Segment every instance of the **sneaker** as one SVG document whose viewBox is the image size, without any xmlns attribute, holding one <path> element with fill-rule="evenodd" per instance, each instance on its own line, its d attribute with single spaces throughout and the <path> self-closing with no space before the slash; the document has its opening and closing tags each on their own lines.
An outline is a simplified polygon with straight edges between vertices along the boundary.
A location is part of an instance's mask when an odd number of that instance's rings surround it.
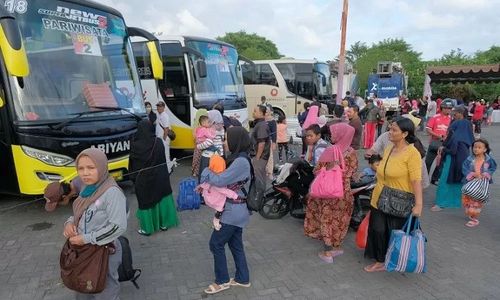
<svg viewBox="0 0 500 300">
<path fill-rule="evenodd" d="M 160 230 L 163 231 L 167 231 L 168 229 L 168 227 L 160 227 Z"/>
<path fill-rule="evenodd" d="M 145 236 L 149 236 L 151 235 L 147 233 L 141 229 L 140 228 L 137 232 L 141 235 Z"/>
</svg>

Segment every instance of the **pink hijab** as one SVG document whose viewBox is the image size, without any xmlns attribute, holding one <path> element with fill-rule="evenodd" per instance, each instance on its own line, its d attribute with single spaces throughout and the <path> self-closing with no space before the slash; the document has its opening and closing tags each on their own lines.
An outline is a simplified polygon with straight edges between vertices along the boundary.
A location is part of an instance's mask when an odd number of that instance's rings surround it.
<svg viewBox="0 0 500 300">
<path fill-rule="evenodd" d="M 347 123 L 337 123 L 330 126 L 331 140 L 333 144 L 339 146 L 342 152 L 344 153 L 351 148 L 352 141 L 355 133 L 355 129 Z"/>
<path fill-rule="evenodd" d="M 302 129 L 306 129 L 310 126 L 314 124 L 318 124 L 318 117 L 319 107 L 315 105 L 314 105 L 310 107 L 305 121 L 303 125 Z"/>
</svg>

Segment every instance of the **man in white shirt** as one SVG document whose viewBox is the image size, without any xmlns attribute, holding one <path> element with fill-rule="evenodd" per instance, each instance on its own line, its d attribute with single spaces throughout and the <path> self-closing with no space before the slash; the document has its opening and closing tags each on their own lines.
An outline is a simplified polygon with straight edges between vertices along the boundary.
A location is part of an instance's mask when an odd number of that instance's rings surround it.
<svg viewBox="0 0 500 300">
<path fill-rule="evenodd" d="M 170 128 L 170 124 L 168 115 L 165 109 L 165 103 L 162 101 L 160 101 L 156 104 L 157 108 L 157 113 L 156 132 L 156 136 L 162 139 L 164 145 L 165 151 L 166 160 L 169 172 L 170 174 L 172 165 L 170 158 L 170 147 L 169 149 L 170 141 L 168 135 Z"/>
</svg>

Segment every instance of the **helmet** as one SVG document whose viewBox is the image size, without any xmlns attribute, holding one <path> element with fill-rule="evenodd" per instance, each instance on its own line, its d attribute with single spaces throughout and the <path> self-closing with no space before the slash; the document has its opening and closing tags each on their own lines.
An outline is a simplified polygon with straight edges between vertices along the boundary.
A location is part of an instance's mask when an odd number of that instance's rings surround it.
<svg viewBox="0 0 500 300">
<path fill-rule="evenodd" d="M 453 108 L 453 104 L 452 101 L 445 100 L 447 101 L 443 101 L 440 106 L 442 108 L 440 109 L 447 108 L 451 109 Z"/>
</svg>

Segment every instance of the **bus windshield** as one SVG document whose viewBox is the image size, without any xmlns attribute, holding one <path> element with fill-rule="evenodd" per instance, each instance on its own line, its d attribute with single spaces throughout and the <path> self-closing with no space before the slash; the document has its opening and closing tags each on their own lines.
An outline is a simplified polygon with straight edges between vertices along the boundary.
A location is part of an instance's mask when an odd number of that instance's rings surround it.
<svg viewBox="0 0 500 300">
<path fill-rule="evenodd" d="M 315 96 L 317 96 L 317 100 L 329 100 L 332 94 L 332 90 L 330 76 L 330 69 L 328 64 L 322 63 L 315 63 L 314 66 L 314 77 L 313 75 L 315 90 Z"/>
<path fill-rule="evenodd" d="M 217 103 L 222 103 L 225 109 L 237 109 L 246 108 L 246 102 L 242 77 L 241 69 L 238 63 L 238 54 L 235 48 L 214 42 L 188 40 L 185 45 L 196 50 L 202 54 L 207 66 L 207 77 L 201 79 L 198 75 L 198 70 L 194 67 L 195 72 L 194 85 L 194 106 L 197 108 L 210 108 Z M 196 60 L 201 59 L 190 53 L 189 57 L 191 62 L 196 64 Z"/>
<path fill-rule="evenodd" d="M 16 119 L 20 121 L 48 121 L 66 119 L 77 113 L 83 113 L 93 110 L 95 106 L 117 107 L 124 108 L 134 113 L 143 113 L 142 94 L 130 44 L 123 19 L 106 12 L 68 2 L 51 0 L 21 1 L 0 1 L 8 11 L 15 13 L 21 30 L 30 68 L 30 74 L 21 80 L 14 77 L 10 79 L 14 101 Z M 116 111 L 103 111 L 103 115 L 118 115 L 127 113 Z M 19 9 L 19 2 L 25 3 L 24 9 Z"/>
</svg>

